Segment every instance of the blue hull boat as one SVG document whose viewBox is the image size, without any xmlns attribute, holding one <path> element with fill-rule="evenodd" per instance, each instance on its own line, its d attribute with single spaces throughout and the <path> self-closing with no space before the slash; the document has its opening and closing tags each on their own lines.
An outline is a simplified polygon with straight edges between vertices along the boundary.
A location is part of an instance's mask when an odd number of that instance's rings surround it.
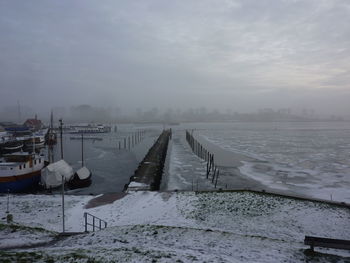
<svg viewBox="0 0 350 263">
<path fill-rule="evenodd" d="M 18 153 L 10 154 L 4 156 L 4 160 L 0 160 L 0 193 L 15 193 L 24 192 L 34 188 L 38 187 L 41 177 L 41 171 L 45 165 L 43 157 L 37 155 L 26 153 Z"/>
<path fill-rule="evenodd" d="M 40 171 L 34 173 L 23 176 L 1 177 L 0 178 L 0 193 L 18 193 L 27 191 L 34 188 L 38 187 L 40 181 L 41 175 Z"/>
</svg>

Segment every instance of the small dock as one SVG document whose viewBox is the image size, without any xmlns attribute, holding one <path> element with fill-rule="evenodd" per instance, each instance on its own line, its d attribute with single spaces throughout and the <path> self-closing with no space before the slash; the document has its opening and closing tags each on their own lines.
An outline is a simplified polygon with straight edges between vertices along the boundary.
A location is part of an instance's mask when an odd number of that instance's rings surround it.
<svg viewBox="0 0 350 263">
<path fill-rule="evenodd" d="M 160 184 L 162 177 L 165 160 L 169 141 L 171 137 L 171 130 L 164 130 L 153 145 L 148 152 L 145 157 L 139 165 L 133 176 L 131 176 L 129 184 L 125 185 L 124 191 L 147 190 L 155 191 L 159 190 Z"/>
</svg>

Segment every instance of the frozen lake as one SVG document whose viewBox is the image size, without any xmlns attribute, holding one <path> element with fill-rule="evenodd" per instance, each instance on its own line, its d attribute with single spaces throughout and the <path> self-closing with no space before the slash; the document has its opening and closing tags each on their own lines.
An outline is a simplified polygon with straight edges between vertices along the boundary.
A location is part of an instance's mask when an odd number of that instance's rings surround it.
<svg viewBox="0 0 350 263">
<path fill-rule="evenodd" d="M 179 136 L 185 129 L 192 130 L 195 137 L 214 152 L 218 152 L 217 163 L 222 166 L 222 171 L 228 173 L 233 168 L 237 168 L 242 176 L 255 181 L 267 188 L 296 193 L 303 195 L 348 202 L 350 201 L 350 123 L 343 122 L 235 122 L 233 123 L 208 123 L 186 124 L 176 127 Z M 224 183 L 225 178 L 221 178 L 221 184 L 229 188 L 235 188 L 235 182 L 227 177 Z M 239 160 L 241 165 L 236 165 Z M 183 144 L 187 143 L 182 139 Z M 179 159 L 178 153 L 176 159 Z"/>
</svg>

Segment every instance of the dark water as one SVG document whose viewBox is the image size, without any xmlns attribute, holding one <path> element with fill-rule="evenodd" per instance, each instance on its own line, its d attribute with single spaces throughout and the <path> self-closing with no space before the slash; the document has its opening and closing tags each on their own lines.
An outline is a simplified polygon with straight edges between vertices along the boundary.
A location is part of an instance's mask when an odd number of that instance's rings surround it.
<svg viewBox="0 0 350 263">
<path fill-rule="evenodd" d="M 117 133 L 100 134 L 90 135 L 103 138 L 103 141 L 84 140 L 84 164 L 92 173 L 92 183 L 90 187 L 72 190 L 67 191 L 71 194 L 99 194 L 115 192 L 119 192 L 123 190 L 125 184 L 129 182 L 130 175 L 132 176 L 138 165 L 154 142 L 160 133 L 160 127 L 156 126 L 152 127 L 133 126 L 129 125 L 118 129 Z M 63 158 L 76 170 L 80 168 L 82 160 L 81 140 L 73 140 L 69 138 L 77 135 L 63 134 Z M 147 129 L 147 131 L 141 142 L 130 149 L 123 149 L 124 145 L 124 139 L 139 130 L 144 130 Z M 60 140 L 54 147 L 54 161 L 61 159 Z M 42 151 L 47 155 L 47 148 Z M 119 149 L 119 142 L 120 142 L 122 149 Z"/>
</svg>

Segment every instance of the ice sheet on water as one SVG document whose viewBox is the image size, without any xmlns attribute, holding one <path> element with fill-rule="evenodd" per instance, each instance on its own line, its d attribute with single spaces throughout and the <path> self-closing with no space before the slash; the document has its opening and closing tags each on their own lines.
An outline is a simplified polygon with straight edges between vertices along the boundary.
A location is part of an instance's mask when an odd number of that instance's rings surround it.
<svg viewBox="0 0 350 263">
<path fill-rule="evenodd" d="M 216 125 L 216 129 L 203 129 L 197 132 L 214 144 L 231 151 L 249 156 L 266 163 L 265 169 L 253 163 L 247 163 L 240 169 L 242 173 L 271 187 L 278 189 L 297 187 L 299 191 L 313 190 L 312 195 L 330 198 L 329 191 L 334 190 L 333 195 L 339 197 L 348 196 L 347 202 L 350 198 L 348 190 L 350 186 L 350 135 L 349 130 L 350 124 L 338 123 L 236 123 L 229 125 Z M 331 185 L 335 187 L 328 187 L 328 191 L 323 192 L 327 185 Z"/>
</svg>

